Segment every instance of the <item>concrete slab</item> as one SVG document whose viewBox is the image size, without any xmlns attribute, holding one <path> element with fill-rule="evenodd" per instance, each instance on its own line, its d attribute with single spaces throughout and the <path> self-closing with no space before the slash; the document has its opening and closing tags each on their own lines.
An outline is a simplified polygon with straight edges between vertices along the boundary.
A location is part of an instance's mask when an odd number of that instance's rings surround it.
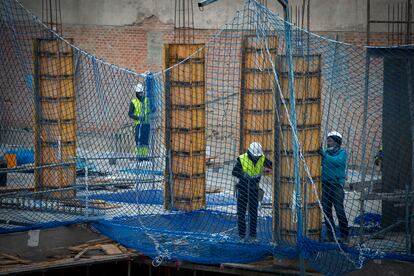
<svg viewBox="0 0 414 276">
<path fill-rule="evenodd" d="M 21 257 L 19 258 L 35 261 L 43 261 L 54 256 L 71 255 L 68 247 L 84 243 L 91 240 L 105 238 L 103 235 L 93 232 L 86 224 L 78 224 L 69 226 L 59 227 L 51 229 L 38 230 L 38 241 L 36 247 L 36 242 L 30 241 L 36 238 L 36 232 L 28 231 L 15 233 L 3 234 L 0 235 L 0 252 Z"/>
</svg>

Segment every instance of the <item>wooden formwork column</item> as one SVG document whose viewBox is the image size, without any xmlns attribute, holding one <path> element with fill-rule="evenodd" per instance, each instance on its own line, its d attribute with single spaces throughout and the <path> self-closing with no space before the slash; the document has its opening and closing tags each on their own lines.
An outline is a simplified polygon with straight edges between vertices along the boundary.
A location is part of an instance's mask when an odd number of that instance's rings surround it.
<svg viewBox="0 0 414 276">
<path fill-rule="evenodd" d="M 164 207 L 169 210 L 181 210 L 190 211 L 205 208 L 206 204 L 206 118 L 205 91 L 205 59 L 204 44 L 165 44 L 165 64 L 167 68 L 177 64 L 166 73 L 166 110 L 165 114 L 166 130 L 166 145 L 167 155 L 165 175 Z"/>
<path fill-rule="evenodd" d="M 271 183 L 273 200 L 278 197 L 278 157 L 279 140 L 277 136 L 278 123 L 276 115 L 277 99 L 274 94 L 276 90 L 273 67 L 276 62 L 278 41 L 277 36 L 268 36 L 264 38 L 260 38 L 255 35 L 248 35 L 244 37 L 242 44 L 241 92 L 240 99 L 240 141 L 239 154 L 245 153 L 252 142 L 259 142 L 262 146 L 265 156 L 273 162 L 273 170 L 265 172 L 267 182 L 262 180 L 265 185 Z M 278 221 L 279 213 L 273 212 L 273 222 Z M 274 200 L 273 205 L 278 204 Z"/>
<path fill-rule="evenodd" d="M 318 195 L 317 197 L 304 168 L 302 161 L 300 161 L 301 193 L 303 210 L 302 210 L 305 232 L 308 237 L 315 240 L 319 240 L 321 236 L 321 228 L 322 214 L 317 201 L 318 197 L 321 198 L 321 157 L 316 153 L 321 143 L 321 55 L 302 55 L 300 56 L 293 56 L 294 88 L 296 99 L 296 109 L 297 131 L 299 141 L 301 148 L 312 178 L 315 184 Z M 280 238 L 291 243 L 296 243 L 297 231 L 297 225 L 290 207 L 292 200 L 292 196 L 295 190 L 294 167 L 294 158 L 292 144 L 292 128 L 289 122 L 284 108 L 282 108 L 280 113 L 281 133 L 281 138 L 284 142 L 280 154 L 279 214 L 280 214 L 279 228 Z M 288 75 L 289 70 L 287 64 L 285 56 L 279 56 L 277 67 L 279 77 L 279 81 L 285 102 L 289 113 L 290 113 Z"/>
<path fill-rule="evenodd" d="M 73 50 L 66 42 L 58 39 L 36 39 L 34 42 L 34 69 L 35 91 L 34 134 L 35 156 L 35 191 L 41 191 L 65 188 L 76 183 L 76 168 L 75 164 L 76 152 L 76 120 L 75 113 L 76 109 L 75 100 Z M 75 192 L 73 190 L 62 192 L 58 191 L 51 194 L 53 197 L 66 198 L 71 198 L 75 196 Z"/>
<path fill-rule="evenodd" d="M 273 36 L 267 37 L 267 43 L 266 47 L 263 40 L 254 35 L 244 37 L 243 44 L 241 90 L 241 111 L 240 116 L 241 120 L 240 127 L 240 154 L 246 151 L 251 142 L 260 142 L 266 155 L 270 160 L 274 154 L 273 136 L 274 130 L 274 97 L 273 92 L 275 84 L 272 69 L 272 60 L 274 63 L 276 59 L 277 43 L 277 37 Z M 269 50 L 270 58 L 265 48 Z"/>
</svg>

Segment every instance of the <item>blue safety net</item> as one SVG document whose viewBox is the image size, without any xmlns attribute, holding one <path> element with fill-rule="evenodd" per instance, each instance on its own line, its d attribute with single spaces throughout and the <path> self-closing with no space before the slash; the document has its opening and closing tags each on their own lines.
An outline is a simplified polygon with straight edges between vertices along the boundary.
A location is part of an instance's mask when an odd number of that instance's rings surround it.
<svg viewBox="0 0 414 276">
<path fill-rule="evenodd" d="M 0 0 L 0 208 L 0 232 L 5 233 L 88 221 L 103 234 L 152 258 L 154 266 L 173 259 L 213 264 L 228 262 L 242 263 L 260 260 L 268 256 L 279 258 L 305 258 L 317 270 L 326 275 L 340 275 L 360 268 L 372 259 L 393 259 L 413 261 L 413 153 L 412 134 L 414 113 L 413 82 L 414 48 L 410 46 L 390 47 L 367 47 L 342 43 L 297 28 L 254 0 L 248 1 L 229 23 L 203 44 L 165 44 L 165 69 L 161 72 L 136 72 L 110 64 L 77 47 L 75 41 L 61 37 L 14 0 Z"/>
</svg>

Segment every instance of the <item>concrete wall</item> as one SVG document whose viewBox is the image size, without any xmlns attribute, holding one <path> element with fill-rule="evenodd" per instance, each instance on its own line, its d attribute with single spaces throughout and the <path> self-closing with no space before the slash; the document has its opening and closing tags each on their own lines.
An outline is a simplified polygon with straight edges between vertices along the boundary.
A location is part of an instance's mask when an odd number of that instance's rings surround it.
<svg viewBox="0 0 414 276">
<path fill-rule="evenodd" d="M 154 16 L 159 19 L 162 24 L 173 24 L 174 20 L 175 0 L 90 0 L 86 1 L 76 0 L 71 1 L 61 1 L 61 6 L 63 22 L 69 24 L 92 25 L 110 25 L 119 26 L 143 23 L 144 19 Z M 366 6 L 367 0 L 312 0 L 310 8 L 311 18 L 311 31 L 365 31 L 366 27 Z M 243 0 L 220 0 L 204 8 L 204 11 L 200 11 L 196 4 L 197 0 L 193 0 L 194 4 L 194 12 L 195 28 L 204 29 L 215 29 L 219 28 L 233 17 L 236 11 L 242 9 L 245 1 Z M 387 3 L 400 3 L 404 0 L 371 0 L 372 13 L 371 15 L 372 19 L 386 19 L 387 15 Z M 41 17 L 41 0 L 20 0 L 23 5 L 34 12 L 37 16 Z M 282 15 L 282 10 L 276 0 L 268 1 L 269 8 Z M 289 0 L 290 5 L 294 7 L 302 4 L 303 0 Z"/>
</svg>

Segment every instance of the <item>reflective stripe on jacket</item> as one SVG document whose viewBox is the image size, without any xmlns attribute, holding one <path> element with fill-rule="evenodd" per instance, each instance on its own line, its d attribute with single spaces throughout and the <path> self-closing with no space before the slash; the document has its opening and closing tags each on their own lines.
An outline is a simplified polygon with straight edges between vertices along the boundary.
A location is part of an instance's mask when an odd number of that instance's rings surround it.
<svg viewBox="0 0 414 276">
<path fill-rule="evenodd" d="M 248 175 L 252 177 L 262 174 L 264 167 L 265 156 L 263 155 L 260 157 L 255 166 L 248 156 L 248 153 L 245 153 L 241 155 L 240 154 L 239 159 L 240 161 L 244 172 L 248 174 Z"/>
<path fill-rule="evenodd" d="M 144 100 L 144 114 L 142 114 L 141 115 L 142 105 L 141 101 L 137 98 L 133 99 L 132 102 L 134 106 L 134 116 L 136 116 L 142 118 L 143 122 L 144 123 L 148 123 L 149 119 L 149 102 L 147 97 L 145 97 Z M 140 120 L 134 120 L 134 124 L 137 125 L 140 123 Z"/>
</svg>

